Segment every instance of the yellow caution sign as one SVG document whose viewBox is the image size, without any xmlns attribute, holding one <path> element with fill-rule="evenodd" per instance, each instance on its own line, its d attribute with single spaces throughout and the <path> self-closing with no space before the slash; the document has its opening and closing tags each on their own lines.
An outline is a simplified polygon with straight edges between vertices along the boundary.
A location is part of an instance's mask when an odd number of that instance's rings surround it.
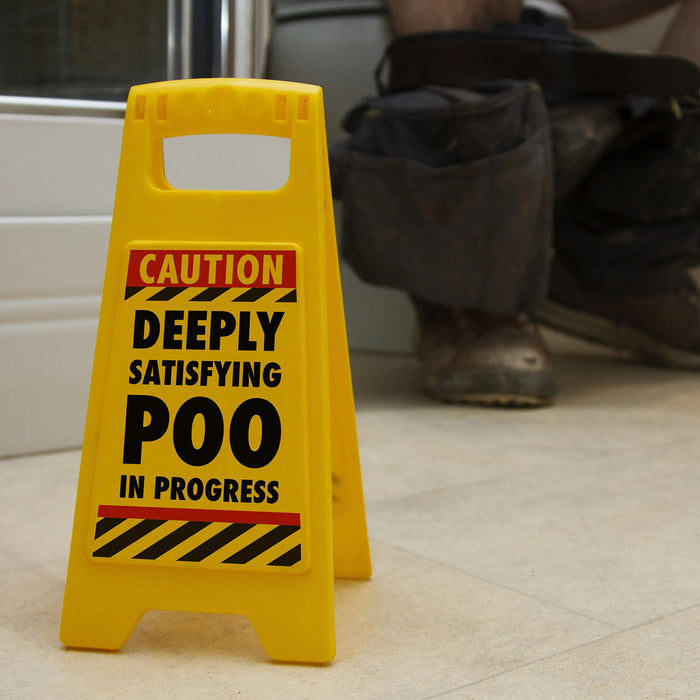
<svg viewBox="0 0 700 700">
<path fill-rule="evenodd" d="M 283 661 L 328 662 L 335 656 L 333 575 L 367 579 L 371 572 L 330 193 L 321 91 L 318 87 L 271 81 L 208 79 L 153 84 L 132 88 L 127 106 L 119 174 L 88 411 L 61 628 L 61 640 L 69 647 L 116 649 L 124 645 L 145 610 L 162 609 L 241 614 L 249 616 L 269 656 Z M 281 189 L 269 192 L 183 191 L 171 187 L 164 173 L 162 140 L 169 137 L 211 133 L 241 133 L 284 137 L 291 140 L 290 178 Z"/>
</svg>

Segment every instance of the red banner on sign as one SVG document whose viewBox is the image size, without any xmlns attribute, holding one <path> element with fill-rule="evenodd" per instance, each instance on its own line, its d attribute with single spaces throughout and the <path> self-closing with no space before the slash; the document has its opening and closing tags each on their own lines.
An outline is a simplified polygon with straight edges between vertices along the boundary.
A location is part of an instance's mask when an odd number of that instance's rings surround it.
<svg viewBox="0 0 700 700">
<path fill-rule="evenodd" d="M 225 250 L 157 250 L 132 250 L 130 254 L 127 279 L 127 287 L 208 287 L 225 288 L 229 287 L 296 288 L 296 255 L 294 250 Z"/>
</svg>

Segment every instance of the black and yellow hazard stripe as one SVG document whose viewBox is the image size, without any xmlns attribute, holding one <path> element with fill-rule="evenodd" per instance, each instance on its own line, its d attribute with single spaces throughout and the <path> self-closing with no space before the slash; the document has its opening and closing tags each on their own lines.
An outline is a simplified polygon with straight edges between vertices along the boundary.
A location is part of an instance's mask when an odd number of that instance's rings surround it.
<svg viewBox="0 0 700 700">
<path fill-rule="evenodd" d="M 183 286 L 159 287 L 149 286 L 147 287 L 126 287 L 124 299 L 130 299 L 137 296 L 144 301 L 155 302 L 165 302 L 176 298 L 188 302 L 201 302 L 224 301 L 253 303 L 263 300 L 271 301 L 275 303 L 297 303 L 297 288 L 261 287 L 242 288 L 238 287 L 191 287 Z"/>
<path fill-rule="evenodd" d="M 212 511 L 157 509 L 115 508 L 101 507 L 101 512 L 106 514 L 98 519 L 95 530 L 93 557 L 115 561 L 140 560 L 172 564 L 183 562 L 211 565 L 251 565 L 269 567 L 292 567 L 301 561 L 300 523 L 296 514 L 244 513 L 235 514 Z M 163 510 L 164 517 L 128 517 L 141 514 L 157 515 Z M 123 511 L 115 517 L 110 511 Z M 246 519 L 250 522 L 234 522 Z M 184 520 L 188 515 L 194 519 Z"/>
</svg>

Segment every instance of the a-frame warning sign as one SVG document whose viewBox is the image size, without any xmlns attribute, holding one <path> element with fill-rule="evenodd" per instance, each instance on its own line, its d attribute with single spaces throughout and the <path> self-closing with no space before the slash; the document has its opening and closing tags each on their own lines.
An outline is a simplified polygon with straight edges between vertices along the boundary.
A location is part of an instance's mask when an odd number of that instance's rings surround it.
<svg viewBox="0 0 700 700">
<path fill-rule="evenodd" d="M 243 614 L 250 618 L 269 656 L 280 661 L 329 662 L 335 655 L 333 576 L 368 578 L 371 573 L 329 184 L 321 91 L 318 87 L 269 81 L 210 79 L 153 84 L 133 88 L 128 99 L 114 213 L 86 426 L 60 639 L 69 647 L 116 649 L 124 645 L 145 610 L 162 609 Z M 281 189 L 269 192 L 181 191 L 170 186 L 163 171 L 163 138 L 209 133 L 242 133 L 284 137 L 291 140 L 290 178 Z"/>
</svg>

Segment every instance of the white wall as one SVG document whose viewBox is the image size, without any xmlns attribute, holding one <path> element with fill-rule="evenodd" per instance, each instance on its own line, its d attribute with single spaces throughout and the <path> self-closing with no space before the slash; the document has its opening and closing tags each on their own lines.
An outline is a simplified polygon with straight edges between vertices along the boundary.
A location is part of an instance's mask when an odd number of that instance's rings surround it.
<svg viewBox="0 0 700 700">
<path fill-rule="evenodd" d="M 0 300 L 0 456 L 80 445 L 81 442 L 115 185 L 122 126 L 121 119 L 110 116 L 88 117 L 7 113 L 0 116 Z"/>
</svg>

